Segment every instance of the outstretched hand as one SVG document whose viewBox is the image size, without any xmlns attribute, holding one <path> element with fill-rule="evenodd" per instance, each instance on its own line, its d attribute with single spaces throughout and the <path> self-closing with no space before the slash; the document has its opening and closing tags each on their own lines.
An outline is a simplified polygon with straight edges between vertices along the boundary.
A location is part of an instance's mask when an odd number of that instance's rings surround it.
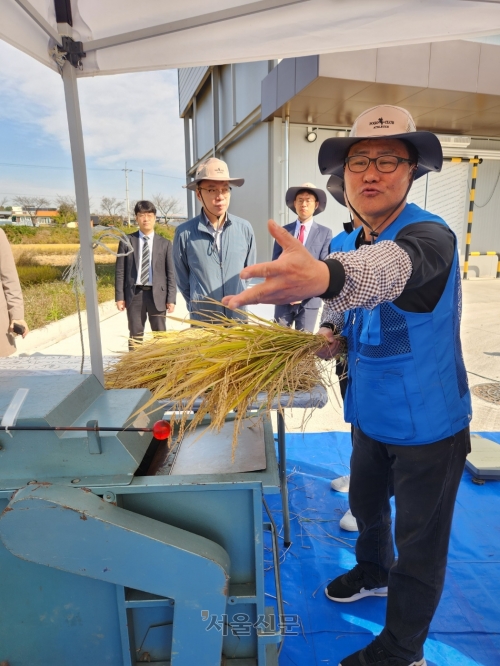
<svg viewBox="0 0 500 666">
<path fill-rule="evenodd" d="M 328 268 L 324 263 L 313 258 L 306 248 L 285 229 L 276 224 L 273 220 L 268 220 L 268 228 L 270 233 L 281 247 L 283 251 L 277 260 L 270 262 L 252 265 L 246 268 L 240 273 L 240 277 L 245 280 L 252 278 L 265 278 L 264 282 L 244 291 L 237 295 L 224 297 L 222 301 L 225 306 L 234 309 L 250 304 L 262 303 L 279 304 L 287 304 L 320 295 L 327 290 L 330 278 Z"/>
</svg>

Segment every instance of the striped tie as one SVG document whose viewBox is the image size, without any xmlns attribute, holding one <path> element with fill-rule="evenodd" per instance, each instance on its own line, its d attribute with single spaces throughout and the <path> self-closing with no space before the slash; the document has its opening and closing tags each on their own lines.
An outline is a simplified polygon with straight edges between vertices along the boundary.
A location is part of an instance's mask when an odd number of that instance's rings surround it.
<svg viewBox="0 0 500 666">
<path fill-rule="evenodd" d="M 147 285 L 149 281 L 150 252 L 149 248 L 148 237 L 144 235 L 143 240 L 143 246 L 141 268 L 141 274 L 140 283 L 143 285 Z"/>
</svg>

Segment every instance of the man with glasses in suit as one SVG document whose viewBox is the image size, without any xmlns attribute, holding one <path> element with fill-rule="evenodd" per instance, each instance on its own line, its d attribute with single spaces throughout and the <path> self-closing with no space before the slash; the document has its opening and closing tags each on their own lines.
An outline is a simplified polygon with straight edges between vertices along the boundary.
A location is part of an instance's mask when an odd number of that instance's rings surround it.
<svg viewBox="0 0 500 666">
<path fill-rule="evenodd" d="M 156 207 L 149 201 L 138 201 L 134 210 L 139 230 L 129 236 L 134 251 L 129 254 L 122 240 L 119 244 L 115 275 L 115 301 L 119 311 L 127 310 L 130 340 L 142 340 L 147 317 L 153 331 L 166 331 L 166 314 L 175 312 L 176 291 L 174 268 L 172 256 L 172 243 L 167 239 L 154 232 L 156 220 Z M 132 347 L 131 341 L 128 348 Z"/>
<path fill-rule="evenodd" d="M 285 196 L 286 204 L 297 216 L 297 220 L 285 226 L 286 230 L 300 240 L 304 246 L 314 258 L 322 260 L 328 256 L 332 232 L 329 228 L 316 222 L 314 217 L 325 210 L 327 199 L 325 192 L 311 183 L 305 183 L 300 186 L 288 188 Z M 294 326 L 298 330 L 314 331 L 318 312 L 322 302 L 319 296 L 288 304 L 275 306 L 275 320 L 288 326 Z M 278 259 L 282 252 L 281 246 L 275 241 L 272 260 Z"/>
</svg>

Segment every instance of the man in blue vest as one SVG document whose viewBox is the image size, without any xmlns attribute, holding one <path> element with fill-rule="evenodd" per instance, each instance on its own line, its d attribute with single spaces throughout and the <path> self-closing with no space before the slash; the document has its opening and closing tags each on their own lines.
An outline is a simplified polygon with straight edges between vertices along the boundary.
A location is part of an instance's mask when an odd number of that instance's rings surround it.
<svg viewBox="0 0 500 666">
<path fill-rule="evenodd" d="M 243 270 L 242 278 L 263 277 L 267 280 L 241 295 L 225 299 L 229 308 L 256 302 L 284 303 L 318 294 L 326 301 L 321 331 L 327 341 L 321 357 L 335 357 L 340 347 L 333 333 L 341 328 L 348 341 L 349 381 L 344 405 L 346 421 L 353 423 L 353 450 L 351 460 L 350 506 L 359 526 L 355 568 L 331 581 L 325 591 L 328 598 L 337 602 L 352 602 L 368 596 L 387 596 L 386 624 L 379 636 L 365 648 L 341 660 L 340 666 L 425 666 L 423 646 L 443 588 L 455 499 L 470 444 L 471 404 L 460 341 L 461 290 L 456 237 L 442 219 L 405 201 L 414 179 L 430 171 L 440 171 L 443 155 L 437 137 L 429 132 L 417 132 L 409 112 L 398 107 L 384 105 L 367 110 L 356 119 L 349 137 L 330 138 L 321 145 L 319 163 L 321 172 L 343 177 L 348 206 L 362 226 L 350 235 L 341 252 L 335 252 L 324 261 L 314 260 L 294 238 L 270 221 L 269 230 L 284 249 L 278 261 Z M 395 531 L 398 560 L 395 556 L 391 529 L 390 492 L 392 478 L 396 503 Z"/>
</svg>

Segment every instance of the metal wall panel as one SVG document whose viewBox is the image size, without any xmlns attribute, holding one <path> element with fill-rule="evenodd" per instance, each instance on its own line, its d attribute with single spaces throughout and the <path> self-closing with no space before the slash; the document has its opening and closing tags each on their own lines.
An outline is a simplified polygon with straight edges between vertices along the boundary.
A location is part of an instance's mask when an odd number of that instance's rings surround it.
<svg viewBox="0 0 500 666">
<path fill-rule="evenodd" d="M 469 164 L 465 163 L 457 163 L 445 162 L 440 173 L 431 173 L 417 180 L 410 191 L 408 201 L 412 202 L 444 219 L 457 236 L 460 254 L 464 254 L 465 240 L 465 230 L 466 222 L 465 209 L 468 204 L 468 194 L 467 181 Z"/>
<path fill-rule="evenodd" d="M 268 61 L 257 61 L 259 62 L 241 63 L 233 65 L 235 71 L 236 119 L 236 123 L 240 122 L 261 104 L 261 81 L 268 75 Z"/>
<path fill-rule="evenodd" d="M 316 78 L 318 77 L 319 65 L 319 56 L 308 56 L 296 58 L 295 85 L 295 94 L 299 93 L 304 88 Z"/>
<path fill-rule="evenodd" d="M 272 180 L 268 166 L 268 151 L 272 124 L 262 123 L 257 125 L 240 139 L 228 147 L 221 158 L 227 162 L 231 176 L 245 178 L 245 184 L 240 188 L 233 187 L 230 208 L 231 212 L 250 221 L 252 225 L 256 236 L 258 261 L 265 261 L 270 258 L 271 252 L 272 240 L 267 230 L 267 222 L 269 214 L 269 200 Z"/>
<path fill-rule="evenodd" d="M 264 120 L 270 116 L 278 108 L 277 99 L 278 77 L 278 67 L 274 67 L 268 75 L 261 81 L 261 91 L 262 119 Z"/>
<path fill-rule="evenodd" d="M 204 66 L 202 67 L 194 67 L 178 69 L 179 108 L 179 114 L 182 117 L 189 106 L 192 98 L 206 74 L 208 70 L 208 66 Z"/>
<path fill-rule="evenodd" d="M 200 158 L 213 148 L 214 141 L 213 132 L 213 116 L 211 86 L 211 82 L 209 79 L 204 85 L 202 89 L 197 96 L 196 103 L 196 126 L 197 156 Z"/>
<path fill-rule="evenodd" d="M 279 107 L 283 105 L 295 95 L 295 75 L 296 59 L 292 58 L 282 60 L 278 67 L 277 107 Z"/>
<path fill-rule="evenodd" d="M 219 127 L 220 137 L 222 138 L 233 129 L 232 108 L 232 92 L 231 69 L 231 65 L 224 65 L 219 68 L 220 75 L 219 82 L 219 116 L 220 122 Z"/>
<path fill-rule="evenodd" d="M 491 251 L 500 252 L 500 160 L 485 160 L 478 167 L 472 235 L 471 247 L 472 251 L 486 252 Z M 467 208 L 468 206 L 468 191 L 467 193 Z"/>
</svg>

